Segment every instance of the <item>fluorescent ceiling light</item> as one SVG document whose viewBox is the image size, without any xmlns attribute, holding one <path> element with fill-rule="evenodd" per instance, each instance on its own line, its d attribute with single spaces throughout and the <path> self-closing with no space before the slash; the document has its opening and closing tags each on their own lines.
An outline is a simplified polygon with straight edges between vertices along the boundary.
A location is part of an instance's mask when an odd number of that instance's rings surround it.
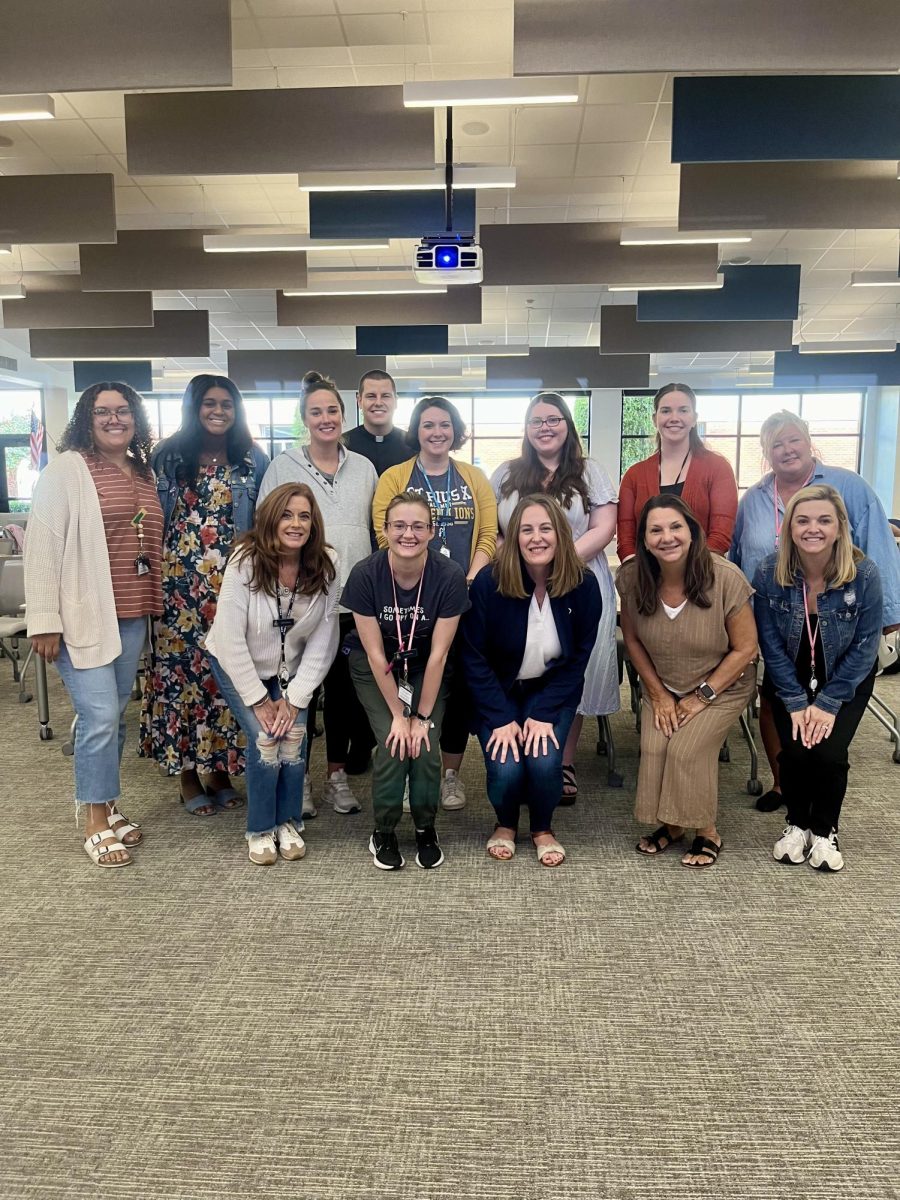
<svg viewBox="0 0 900 1200">
<path fill-rule="evenodd" d="M 93 362 L 98 361 L 98 355 L 93 354 L 91 355 L 51 356 L 37 355 L 32 356 L 36 361 L 57 362 Z M 149 360 L 147 354 L 131 356 L 116 354 L 112 361 L 119 362 L 145 362 Z"/>
<path fill-rule="evenodd" d="M 405 281 L 389 281 L 363 280 L 356 284 L 351 281 L 315 284 L 304 290 L 290 289 L 282 289 L 282 294 L 286 297 L 393 295 L 422 295 L 427 296 L 447 293 L 447 287 L 417 286 Z"/>
<path fill-rule="evenodd" d="M 285 233 L 253 233 L 242 233 L 204 235 L 203 240 L 204 251 L 215 253 L 272 252 L 387 249 L 390 245 L 389 239 L 313 239 L 308 234 Z"/>
<path fill-rule="evenodd" d="M 883 287 L 900 286 L 900 273 L 867 271 L 851 273 L 851 286 L 858 287 L 870 286 L 875 287 Z"/>
<path fill-rule="evenodd" d="M 48 95 L 21 95 L 0 97 L 0 121 L 20 121 L 53 119 L 55 115 L 54 100 Z"/>
<path fill-rule="evenodd" d="M 897 349 L 896 340 L 890 341 L 869 340 L 869 341 L 837 341 L 815 342 L 805 341 L 797 344 L 799 354 L 848 354 L 871 353 L 894 353 Z"/>
<path fill-rule="evenodd" d="M 12 253 L 12 249 L 11 245 L 7 244 L 0 244 L 0 254 L 4 255 L 8 255 Z"/>
<path fill-rule="evenodd" d="M 680 231 L 674 227 L 651 227 L 627 226 L 622 229 L 620 236 L 620 245 L 666 245 L 748 243 L 753 239 L 750 233 L 725 232 L 696 232 Z"/>
<path fill-rule="evenodd" d="M 23 299 L 27 296 L 24 286 L 20 283 L 17 284 L 0 285 L 0 300 L 10 300 Z"/>
<path fill-rule="evenodd" d="M 520 78 L 404 83 L 403 88 L 404 107 L 438 107 L 578 103 L 577 78 L 559 77 L 537 77 L 533 78 Z"/>
<path fill-rule="evenodd" d="M 724 287 L 724 278 L 723 274 L 717 274 L 715 282 L 695 283 L 669 283 L 647 284 L 615 285 L 608 285 L 607 290 L 611 292 L 650 291 L 682 291 L 705 290 L 716 290 Z"/>
<path fill-rule="evenodd" d="M 429 170 L 385 171 L 304 172 L 298 176 L 300 191 L 422 191 L 445 190 L 445 167 L 439 166 Z M 453 166 L 453 189 L 510 189 L 516 187 L 516 172 L 514 167 Z"/>
<path fill-rule="evenodd" d="M 449 353 L 458 355 L 504 357 L 528 357 L 530 353 L 530 345 L 514 345 L 506 344 L 494 345 L 472 344 L 449 345 Z"/>
</svg>

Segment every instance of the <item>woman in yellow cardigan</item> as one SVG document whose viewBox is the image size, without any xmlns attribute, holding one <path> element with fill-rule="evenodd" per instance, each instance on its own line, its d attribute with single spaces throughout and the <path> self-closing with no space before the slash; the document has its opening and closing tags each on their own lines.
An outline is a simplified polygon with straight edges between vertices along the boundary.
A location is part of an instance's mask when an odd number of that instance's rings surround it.
<svg viewBox="0 0 900 1200">
<path fill-rule="evenodd" d="M 465 571 L 468 583 L 491 561 L 495 550 L 498 526 L 496 500 L 488 479 L 479 468 L 451 457 L 451 451 L 459 449 L 467 439 L 465 425 L 455 406 L 443 396 L 424 397 L 413 410 L 405 438 L 413 456 L 407 461 L 387 470 L 380 478 L 373 501 L 373 525 L 382 548 L 387 544 L 383 534 L 385 513 L 390 500 L 409 489 L 422 494 L 431 505 L 436 533 L 431 549 L 453 560 Z M 462 674 L 453 651 L 447 669 L 454 665 L 441 736 L 443 767 L 441 803 L 446 810 L 461 809 L 466 803 L 465 793 L 458 775 L 469 734 L 469 703 Z"/>
</svg>

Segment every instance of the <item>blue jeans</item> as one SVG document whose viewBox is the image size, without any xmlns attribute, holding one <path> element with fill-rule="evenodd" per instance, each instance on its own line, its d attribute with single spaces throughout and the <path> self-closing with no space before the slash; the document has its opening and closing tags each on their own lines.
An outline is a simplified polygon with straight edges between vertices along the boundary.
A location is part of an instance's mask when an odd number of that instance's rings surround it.
<svg viewBox="0 0 900 1200">
<path fill-rule="evenodd" d="M 76 804 L 113 804 L 120 799 L 120 766 L 126 735 L 125 713 L 146 639 L 147 617 L 118 619 L 118 626 L 122 648 L 119 657 L 104 666 L 78 669 L 73 665 L 65 643 L 61 642 L 57 668 L 78 717 L 74 749 Z"/>
<path fill-rule="evenodd" d="M 487 797 L 495 809 L 498 825 L 516 830 L 519 822 L 520 806 L 527 805 L 530 817 L 530 830 L 532 834 L 551 831 L 553 814 L 562 794 L 562 758 L 564 746 L 577 709 L 573 707 L 562 710 L 553 730 L 559 744 L 559 750 L 548 739 L 548 754 L 536 756 L 525 756 L 520 745 L 518 763 L 509 752 L 505 763 L 501 763 L 499 751 L 495 760 L 485 748 L 494 730 L 483 724 L 479 727 L 478 736 L 485 755 Z M 524 725 L 524 715 L 520 712 L 517 718 L 520 725 Z"/>
<path fill-rule="evenodd" d="M 303 829 L 301 812 L 305 770 L 306 709 L 299 710 L 293 729 L 277 743 L 264 731 L 254 712 L 243 703 L 230 678 L 215 658 L 209 654 L 210 666 L 221 693 L 246 736 L 247 835 L 272 833 L 276 827 L 287 822 L 293 822 L 299 830 Z M 281 697 L 278 680 L 261 680 L 273 701 Z"/>
</svg>

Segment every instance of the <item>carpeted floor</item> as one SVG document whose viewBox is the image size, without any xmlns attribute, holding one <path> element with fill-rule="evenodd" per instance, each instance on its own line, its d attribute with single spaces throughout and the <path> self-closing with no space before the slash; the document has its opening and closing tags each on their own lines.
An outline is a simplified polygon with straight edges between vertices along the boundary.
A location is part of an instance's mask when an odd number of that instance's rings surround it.
<svg viewBox="0 0 900 1200">
<path fill-rule="evenodd" d="M 758 815 L 745 791 L 748 753 L 736 735 L 721 777 L 722 858 L 711 871 L 688 872 L 671 852 L 656 862 L 637 857 L 631 812 L 637 743 L 630 712 L 613 718 L 626 788 L 609 791 L 588 722 L 578 762 L 582 792 L 577 808 L 560 811 L 556 830 L 571 856 L 562 870 L 540 870 L 526 844 L 511 864 L 492 863 L 483 851 L 490 820 L 475 741 L 464 765 L 469 807 L 439 820 L 447 863 L 437 871 L 378 872 L 366 850 L 369 776 L 357 782 L 366 811 L 352 818 L 326 812 L 307 824 L 308 857 L 266 869 L 247 863 L 241 813 L 189 819 L 177 804 L 175 784 L 126 750 L 124 809 L 145 826 L 136 866 L 116 872 L 93 869 L 80 848 L 71 806 L 71 760 L 60 754 L 69 710 L 54 674 L 51 695 L 55 741 L 40 743 L 34 706 L 18 706 L 6 663 L 0 663 L 4 811 L 0 848 L 3 887 L 0 1195 L 6 1200 L 218 1200 L 225 1197 L 393 1200 L 737 1200 L 807 1197 L 862 1200 L 900 1196 L 897 847 L 900 843 L 900 772 L 879 726 L 866 717 L 856 742 L 842 837 L 848 867 L 837 877 L 779 865 L 770 856 L 783 814 Z M 881 682 L 879 693 L 900 707 L 900 680 Z M 322 748 L 316 745 L 313 778 L 320 785 Z"/>
</svg>

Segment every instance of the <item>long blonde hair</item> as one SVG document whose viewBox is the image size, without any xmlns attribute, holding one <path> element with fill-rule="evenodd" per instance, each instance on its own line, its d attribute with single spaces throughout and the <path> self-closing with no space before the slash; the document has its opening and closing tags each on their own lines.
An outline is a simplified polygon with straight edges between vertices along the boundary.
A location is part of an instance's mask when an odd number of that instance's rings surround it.
<svg viewBox="0 0 900 1200">
<path fill-rule="evenodd" d="M 841 495 L 831 486 L 824 484 L 816 484 L 802 489 L 791 498 L 785 510 L 775 568 L 775 581 L 779 586 L 789 587 L 793 586 L 796 574 L 802 570 L 799 554 L 791 533 L 794 514 L 798 505 L 812 501 L 829 502 L 835 510 L 838 524 L 838 536 L 824 574 L 825 585 L 829 587 L 841 587 L 850 582 L 856 577 L 856 565 L 865 555 L 853 545 L 847 511 Z"/>
<path fill-rule="evenodd" d="M 572 532 L 565 515 L 558 502 L 545 494 L 533 494 L 520 499 L 510 519 L 504 540 L 493 568 L 493 573 L 499 593 L 505 597 L 525 599 L 529 594 L 525 587 L 523 563 L 519 547 L 519 533 L 523 513 L 528 507 L 539 506 L 545 510 L 554 529 L 557 544 L 552 567 L 547 582 L 547 592 L 552 597 L 559 597 L 571 591 L 581 583 L 584 577 L 585 568 L 575 549 Z"/>
</svg>

